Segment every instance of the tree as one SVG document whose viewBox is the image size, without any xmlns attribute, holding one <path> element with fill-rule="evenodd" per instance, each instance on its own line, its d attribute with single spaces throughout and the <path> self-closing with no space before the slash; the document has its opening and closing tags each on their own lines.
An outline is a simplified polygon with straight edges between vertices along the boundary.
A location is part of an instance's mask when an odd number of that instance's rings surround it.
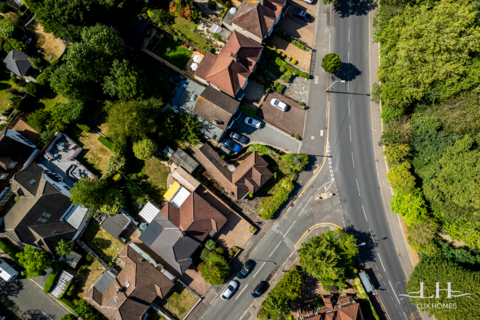
<svg viewBox="0 0 480 320">
<path fill-rule="evenodd" d="M 50 131 L 45 131 L 41 133 L 39 141 L 39 146 L 43 148 L 43 147 L 47 146 L 47 145 L 54 136 L 54 132 Z"/>
<path fill-rule="evenodd" d="M 133 67 L 129 66 L 128 60 L 118 61 L 120 60 L 115 60 L 110 71 L 110 75 L 106 76 L 104 81 L 103 88 L 104 93 L 112 96 L 116 96 L 120 99 L 124 99 L 128 100 L 143 96 L 142 88 L 145 84 L 145 80 L 143 74 L 139 72 Z"/>
<path fill-rule="evenodd" d="M 104 198 L 103 203 L 100 207 L 101 211 L 107 214 L 112 215 L 116 214 L 122 210 L 125 204 L 125 198 L 122 193 L 118 190 L 114 189 L 110 189 L 105 193 L 105 197 Z"/>
<path fill-rule="evenodd" d="M 388 180 L 397 193 L 402 193 L 407 194 L 412 192 L 415 187 L 415 177 L 410 173 L 411 165 L 409 162 L 403 162 L 402 164 L 391 167 L 389 171 L 386 175 Z"/>
<path fill-rule="evenodd" d="M 432 315 L 439 320 L 465 319 L 466 316 L 472 319 L 476 319 L 480 318 L 480 300 L 476 298 L 480 295 L 480 288 L 477 283 L 480 283 L 480 272 L 476 271 L 471 271 L 462 267 L 457 263 L 447 260 L 439 256 L 421 259 L 414 269 L 407 283 L 407 292 L 414 296 L 419 296 L 420 283 L 423 283 L 423 297 L 433 297 L 429 299 L 413 298 L 408 298 L 412 303 L 418 306 L 421 311 L 425 311 Z M 448 292 L 444 291 L 439 291 L 439 298 L 436 298 L 436 283 L 438 283 L 440 289 L 447 289 L 447 283 L 451 283 L 451 289 L 458 292 L 451 292 L 452 298 L 447 298 Z M 455 302 L 457 308 L 427 308 L 427 304 L 430 306 L 439 304 L 444 305 Z M 452 297 L 461 294 L 471 294 L 470 296 L 458 297 Z"/>
<path fill-rule="evenodd" d="M 354 245 L 356 241 L 353 235 L 349 235 L 344 231 L 339 228 L 334 231 L 330 231 L 319 236 L 315 237 L 311 237 L 307 243 L 303 243 L 301 249 L 299 249 L 299 261 L 303 268 L 311 275 L 316 277 L 320 280 L 343 281 L 346 277 L 346 273 L 351 271 L 354 263 L 353 259 L 358 252 L 358 248 Z"/>
<path fill-rule="evenodd" d="M 36 80 L 39 85 L 45 85 L 50 81 L 50 77 L 53 71 L 53 69 L 52 68 L 48 68 L 44 70 L 43 71 L 40 75 L 39 74 Z"/>
<path fill-rule="evenodd" d="M 78 319 L 74 314 L 68 313 L 61 317 L 60 320 L 76 320 Z"/>
<path fill-rule="evenodd" d="M 421 189 L 415 188 L 412 192 L 407 194 L 403 193 L 396 193 L 392 198 L 390 204 L 392 211 L 398 214 L 404 218 L 407 226 L 412 224 L 413 222 L 417 222 L 422 221 L 427 214 L 426 204 L 422 194 Z"/>
<path fill-rule="evenodd" d="M 37 57 L 38 58 L 28 58 L 28 60 L 33 68 L 38 70 L 42 68 L 43 64 L 43 62 L 41 58 Z"/>
<path fill-rule="evenodd" d="M 339 69 L 341 65 L 341 59 L 338 55 L 334 53 L 330 53 L 325 56 L 322 60 L 322 67 L 325 71 L 326 72 L 332 74 L 336 73 Z"/>
<path fill-rule="evenodd" d="M 82 118 L 84 110 L 84 106 L 83 102 L 74 100 L 69 100 L 64 103 L 59 103 L 55 104 L 53 108 L 51 108 L 51 121 L 49 125 L 49 129 L 53 131 L 62 131 L 68 124 L 76 122 Z"/>
<path fill-rule="evenodd" d="M 403 161 L 409 156 L 410 152 L 410 146 L 407 144 L 387 144 L 389 145 L 385 145 L 384 152 L 383 150 L 382 155 L 386 156 L 389 161 L 393 163 L 397 163 Z"/>
<path fill-rule="evenodd" d="M 24 43 L 13 38 L 9 38 L 5 44 L 4 45 L 4 51 L 8 53 L 9 52 L 14 49 L 18 51 L 22 51 L 25 50 L 26 46 Z"/>
<path fill-rule="evenodd" d="M 420 221 L 415 221 L 409 226 L 407 226 L 408 234 L 408 241 L 409 243 L 415 251 L 420 252 L 427 254 L 432 254 L 436 252 L 436 246 L 432 242 L 436 236 L 437 232 L 439 228 L 439 224 L 433 219 L 426 217 Z"/>
<path fill-rule="evenodd" d="M 37 91 L 37 87 L 36 83 L 32 82 L 28 82 L 30 83 L 27 83 L 26 88 L 27 93 L 28 93 L 33 96 L 36 96 Z"/>
<path fill-rule="evenodd" d="M 26 119 L 27 119 L 27 123 L 38 132 L 40 132 L 44 131 L 46 123 L 47 123 L 48 113 L 42 109 L 40 109 L 28 115 Z"/>
<path fill-rule="evenodd" d="M 371 101 L 372 101 L 378 104 L 381 100 L 381 87 L 377 82 L 373 83 L 371 93 Z"/>
<path fill-rule="evenodd" d="M 304 154 L 287 153 L 283 155 L 282 154 L 281 159 L 293 172 L 294 173 L 303 171 L 304 167 L 308 164 L 309 160 L 308 159 L 308 155 Z"/>
<path fill-rule="evenodd" d="M 56 248 L 56 251 L 58 255 L 63 256 L 68 256 L 68 255 L 74 248 L 74 243 L 70 241 L 65 241 L 63 238 L 58 244 Z"/>
<path fill-rule="evenodd" d="M 209 239 L 205 244 L 205 248 L 207 248 L 208 250 L 212 250 L 216 247 L 214 246 L 216 245 L 214 240 L 213 239 Z"/>
<path fill-rule="evenodd" d="M 85 319 L 94 320 L 98 320 L 103 319 L 103 316 L 87 301 L 83 299 L 74 300 L 75 307 L 74 310 L 81 318 Z"/>
<path fill-rule="evenodd" d="M 171 25 L 175 23 L 175 18 L 174 14 L 170 13 L 170 12 L 163 9 L 155 9 L 154 11 L 153 9 L 149 15 L 153 22 L 159 25 L 160 26 L 167 26 Z"/>
<path fill-rule="evenodd" d="M 43 251 L 35 249 L 28 245 L 24 247 L 23 252 L 17 253 L 16 256 L 20 265 L 24 266 L 26 270 L 20 273 L 29 279 L 32 277 L 36 277 L 40 275 L 44 270 L 48 268 L 52 265 L 52 261 L 48 257 L 47 253 Z"/>
<path fill-rule="evenodd" d="M 73 188 L 70 191 L 70 199 L 73 205 L 82 205 L 93 210 L 98 210 L 104 204 L 104 200 L 106 192 L 106 188 L 105 184 L 95 179 L 91 181 L 88 177 L 83 177 L 75 183 Z"/>
<path fill-rule="evenodd" d="M 1 22 L 0 23 L 0 36 L 4 38 L 9 38 L 13 35 L 14 29 L 15 27 L 11 24 L 7 22 L 3 21 Z"/>
<path fill-rule="evenodd" d="M 210 252 L 208 259 L 202 267 L 201 266 L 200 272 L 205 281 L 209 282 L 213 285 L 218 285 L 222 284 L 225 278 L 230 271 L 230 266 L 223 257 L 215 252 Z"/>
<path fill-rule="evenodd" d="M 153 140 L 146 138 L 147 139 L 140 140 L 133 143 L 133 151 L 136 157 L 141 160 L 147 160 L 151 158 L 154 155 L 158 148 L 157 144 Z"/>
<path fill-rule="evenodd" d="M 162 111 L 162 100 L 150 99 L 149 100 L 135 101 L 136 100 L 108 102 L 105 107 L 107 114 L 106 122 L 108 127 L 107 135 L 114 141 L 126 142 L 130 140 L 137 140 L 142 139 L 149 134 L 158 131 L 158 123 L 157 119 Z"/>
<path fill-rule="evenodd" d="M 75 72 L 68 64 L 63 64 L 56 69 L 49 78 L 51 87 L 56 93 L 73 100 L 84 101 L 91 99 L 93 93 L 91 89 L 87 83 L 83 80 L 79 73 Z"/>
</svg>

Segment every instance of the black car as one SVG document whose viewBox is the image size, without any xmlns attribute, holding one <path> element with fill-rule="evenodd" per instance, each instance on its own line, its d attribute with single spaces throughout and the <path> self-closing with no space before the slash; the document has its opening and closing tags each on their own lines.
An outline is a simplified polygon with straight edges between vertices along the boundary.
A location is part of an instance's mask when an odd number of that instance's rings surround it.
<svg viewBox="0 0 480 320">
<path fill-rule="evenodd" d="M 246 260 L 248 261 L 245 261 L 241 269 L 237 274 L 237 276 L 239 279 L 243 279 L 247 277 L 247 276 L 254 267 L 255 266 L 255 262 L 251 260 Z"/>
<path fill-rule="evenodd" d="M 255 298 L 259 297 L 264 293 L 265 293 L 268 288 L 268 282 L 264 281 L 261 281 L 254 289 L 251 294 Z"/>
<path fill-rule="evenodd" d="M 303 10 L 297 8 L 297 9 L 294 10 L 293 15 L 298 18 L 308 23 L 311 19 L 311 15 L 310 15 Z"/>
<path fill-rule="evenodd" d="M 247 144 L 249 140 L 248 138 L 242 135 L 235 132 L 231 132 L 229 137 L 236 141 L 242 144 Z"/>
</svg>

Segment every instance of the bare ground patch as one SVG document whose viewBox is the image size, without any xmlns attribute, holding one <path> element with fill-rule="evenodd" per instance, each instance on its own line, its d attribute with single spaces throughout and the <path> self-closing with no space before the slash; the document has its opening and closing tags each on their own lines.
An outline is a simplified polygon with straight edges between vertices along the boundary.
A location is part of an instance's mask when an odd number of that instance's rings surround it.
<svg viewBox="0 0 480 320">
<path fill-rule="evenodd" d="M 82 273 L 78 274 L 76 279 L 78 279 L 80 283 L 76 284 L 76 291 L 79 298 L 83 299 L 86 294 L 92 285 L 94 285 L 104 270 L 102 266 L 99 262 L 95 261 Z"/>
<path fill-rule="evenodd" d="M 53 34 L 45 32 L 42 25 L 37 21 L 30 25 L 28 29 L 34 33 L 37 38 L 37 45 L 45 50 L 46 55 L 45 56 L 47 60 L 50 54 L 54 56 L 50 60 L 50 62 L 57 59 L 62 55 L 65 50 L 66 46 L 60 38 L 55 38 Z"/>
</svg>

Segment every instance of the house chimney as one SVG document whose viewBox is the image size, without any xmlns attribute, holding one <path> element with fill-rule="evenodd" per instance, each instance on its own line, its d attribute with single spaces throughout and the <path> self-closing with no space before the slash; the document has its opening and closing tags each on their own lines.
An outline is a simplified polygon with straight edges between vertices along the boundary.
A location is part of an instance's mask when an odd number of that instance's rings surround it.
<svg viewBox="0 0 480 320">
<path fill-rule="evenodd" d="M 229 56 L 231 60 L 234 60 L 232 61 L 237 62 L 237 55 L 233 53 L 230 53 L 230 56 Z"/>
<path fill-rule="evenodd" d="M 264 5 L 264 1 L 262 0 L 257 0 L 257 4 L 258 3 L 263 6 Z"/>
<path fill-rule="evenodd" d="M 181 230 L 179 236 L 182 237 L 184 236 L 184 232 L 182 231 Z"/>
</svg>

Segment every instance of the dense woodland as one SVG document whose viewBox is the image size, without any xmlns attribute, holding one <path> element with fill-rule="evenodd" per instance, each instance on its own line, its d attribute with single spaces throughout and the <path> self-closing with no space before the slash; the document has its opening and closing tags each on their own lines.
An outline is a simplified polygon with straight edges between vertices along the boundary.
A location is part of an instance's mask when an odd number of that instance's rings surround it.
<svg viewBox="0 0 480 320">
<path fill-rule="evenodd" d="M 455 281 L 468 275 L 475 284 L 453 289 L 473 293 L 477 296 L 457 310 L 435 309 L 425 310 L 433 313 L 439 319 L 460 319 L 471 311 L 478 310 L 480 251 L 480 44 L 480 1 L 456 0 L 386 0 L 381 2 L 376 16 L 374 37 L 381 45 L 380 53 L 381 63 L 377 76 L 380 84 L 375 84 L 372 89 L 372 100 L 382 102 L 382 117 L 384 124 L 384 131 L 381 142 L 385 147 L 385 154 L 391 166 L 387 177 L 395 191 L 391 204 L 392 210 L 404 218 L 408 229 L 408 242 L 421 256 L 421 262 L 416 268 L 409 284 L 410 291 L 419 291 L 418 282 L 428 280 L 434 291 L 434 281 Z M 447 262 L 460 271 L 456 276 L 444 270 Z M 455 250 L 450 244 L 454 239 L 462 242 L 463 246 Z"/>
</svg>

